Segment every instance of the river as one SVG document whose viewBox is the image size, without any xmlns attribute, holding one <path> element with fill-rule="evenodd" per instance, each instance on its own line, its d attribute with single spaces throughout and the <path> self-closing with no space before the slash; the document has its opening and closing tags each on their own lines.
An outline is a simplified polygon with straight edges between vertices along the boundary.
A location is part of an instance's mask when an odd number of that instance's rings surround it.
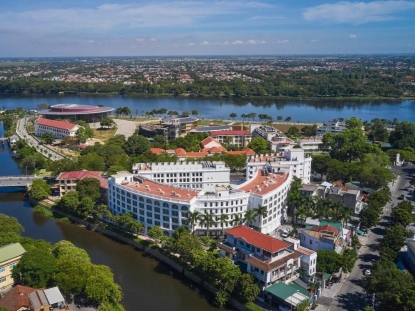
<svg viewBox="0 0 415 311">
<path fill-rule="evenodd" d="M 62 240 L 68 240 L 87 251 L 93 263 L 106 265 L 110 267 L 114 274 L 116 282 L 121 285 L 124 295 L 122 303 L 127 311 L 146 310 L 160 311 L 164 310 L 175 311 L 216 311 L 221 310 L 210 305 L 205 297 L 187 282 L 182 280 L 167 267 L 130 246 L 119 243 L 97 233 L 88 231 L 75 225 L 47 219 L 40 215 L 34 213 L 30 205 L 25 199 L 22 192 L 6 193 L 0 191 L 0 212 L 17 218 L 26 231 L 22 235 L 37 239 L 43 239 L 52 243 Z M 11 175 L 20 175 L 21 171 L 16 162 L 12 159 L 9 148 L 0 145 L 0 176 Z"/>
<path fill-rule="evenodd" d="M 355 117 L 369 121 L 375 118 L 391 120 L 395 118 L 415 122 L 415 100 L 366 100 L 362 99 L 356 100 L 332 100 L 328 99 L 314 100 L 269 100 L 265 99 L 241 100 L 181 98 L 171 97 L 149 98 L 118 96 L 55 96 L 53 97 L 0 97 L 0 108 L 4 107 L 8 109 L 19 107 L 29 110 L 36 109 L 38 104 L 43 103 L 50 105 L 68 103 L 109 106 L 114 108 L 128 106 L 134 115 L 143 115 L 146 111 L 163 108 L 180 112 L 198 110 L 200 117 L 211 118 L 229 118 L 230 113 L 236 113 L 239 118 L 241 114 L 247 114 L 253 112 L 257 114 L 267 114 L 276 119 L 277 116 L 290 117 L 292 122 L 302 121 L 309 122 L 322 122 L 338 118 L 345 118 Z"/>
</svg>

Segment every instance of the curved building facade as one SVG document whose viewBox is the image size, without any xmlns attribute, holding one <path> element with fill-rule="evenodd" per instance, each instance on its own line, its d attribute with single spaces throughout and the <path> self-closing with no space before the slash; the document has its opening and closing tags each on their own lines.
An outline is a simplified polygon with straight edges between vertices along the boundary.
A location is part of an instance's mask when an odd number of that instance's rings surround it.
<svg viewBox="0 0 415 311">
<path fill-rule="evenodd" d="M 48 109 L 39 111 L 38 113 L 46 118 L 51 119 L 69 119 L 74 122 L 81 120 L 88 122 L 88 123 L 99 122 L 105 117 L 109 116 L 114 109 L 110 107 L 105 107 L 85 105 L 73 104 L 64 104 L 51 105 Z"/>
</svg>

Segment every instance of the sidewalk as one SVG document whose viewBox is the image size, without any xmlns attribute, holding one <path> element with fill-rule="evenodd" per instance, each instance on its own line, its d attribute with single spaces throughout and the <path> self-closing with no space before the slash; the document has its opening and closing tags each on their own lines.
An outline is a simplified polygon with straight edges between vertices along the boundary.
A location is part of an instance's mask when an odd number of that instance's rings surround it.
<svg viewBox="0 0 415 311">
<path fill-rule="evenodd" d="M 314 310 L 319 311 L 328 311 L 331 304 L 337 294 L 343 285 L 344 282 L 349 275 L 349 273 L 347 273 L 342 275 L 342 279 L 337 282 L 332 284 L 333 285 L 327 284 L 326 283 L 326 288 L 322 290 L 322 292 L 317 301 L 318 305 L 316 309 Z"/>
</svg>

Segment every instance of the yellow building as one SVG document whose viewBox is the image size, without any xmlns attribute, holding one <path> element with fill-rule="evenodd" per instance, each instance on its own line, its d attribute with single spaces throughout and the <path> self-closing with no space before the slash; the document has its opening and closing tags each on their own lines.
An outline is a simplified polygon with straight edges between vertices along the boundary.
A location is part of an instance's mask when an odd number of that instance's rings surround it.
<svg viewBox="0 0 415 311">
<path fill-rule="evenodd" d="M 14 266 L 18 263 L 22 256 L 26 251 L 21 245 L 20 243 L 15 243 L 4 246 L 0 248 L 0 292 L 6 291 L 12 287 L 14 283 L 14 280 L 12 276 L 12 270 Z"/>
</svg>

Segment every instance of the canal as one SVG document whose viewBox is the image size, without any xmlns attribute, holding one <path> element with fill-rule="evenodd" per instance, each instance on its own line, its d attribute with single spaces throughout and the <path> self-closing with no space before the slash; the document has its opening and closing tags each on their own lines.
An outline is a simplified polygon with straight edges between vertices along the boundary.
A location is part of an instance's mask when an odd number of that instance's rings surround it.
<svg viewBox="0 0 415 311">
<path fill-rule="evenodd" d="M 124 295 L 122 303 L 127 311 L 146 310 L 159 311 L 163 310 L 176 311 L 216 311 L 221 310 L 210 305 L 206 298 L 195 288 L 175 274 L 167 267 L 130 246 L 122 244 L 95 232 L 91 232 L 75 225 L 47 219 L 40 215 L 34 213 L 29 203 L 25 199 L 23 193 L 16 192 L 8 193 L 0 191 L 0 213 L 16 217 L 24 227 L 25 231 L 23 235 L 31 238 L 40 239 L 53 243 L 63 240 L 68 240 L 87 251 L 93 263 L 106 265 L 110 267 L 114 274 L 116 282 L 121 285 Z M 15 175 L 23 174 L 13 159 L 8 146 L 0 146 L 0 176 Z M 0 130 L 0 137 L 2 137 L 2 130 Z"/>
</svg>

